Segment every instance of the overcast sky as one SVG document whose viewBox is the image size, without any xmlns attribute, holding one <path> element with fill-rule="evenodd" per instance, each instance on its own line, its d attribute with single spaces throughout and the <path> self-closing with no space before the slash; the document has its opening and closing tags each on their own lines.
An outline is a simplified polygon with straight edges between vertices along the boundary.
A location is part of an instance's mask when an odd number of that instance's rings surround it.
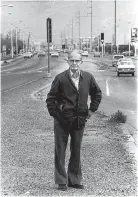
<svg viewBox="0 0 138 197">
<path fill-rule="evenodd" d="M 71 24 L 73 18 L 73 33 L 74 37 L 78 37 L 79 33 L 78 31 L 79 29 L 77 15 L 78 11 L 80 11 L 81 19 L 80 18 L 81 33 L 81 37 L 90 37 L 91 33 L 91 19 L 90 15 L 91 9 L 91 2 L 86 0 L 80 1 L 60 1 L 56 0 L 50 1 L 14 1 L 1 1 L 1 6 L 11 4 L 14 6 L 11 8 L 6 6 L 1 8 L 1 32 L 6 33 L 10 28 L 10 23 L 19 28 L 27 34 L 28 34 L 29 30 L 36 41 L 46 41 L 46 18 L 52 18 L 52 24 L 53 42 L 59 43 L 61 39 L 60 36 L 65 34 L 66 37 L 72 37 L 72 28 Z M 92 30 L 93 36 L 96 36 L 102 32 L 104 32 L 105 36 L 105 42 L 112 42 L 112 38 L 114 31 L 114 20 L 115 6 L 114 0 L 96 0 L 92 2 Z M 116 4 L 117 28 L 117 42 L 122 43 L 126 42 L 128 38 L 129 28 L 129 22 L 131 22 L 130 27 L 138 27 L 137 9 L 138 5 L 137 0 L 116 0 Z M 11 11 L 11 15 L 7 14 Z M 87 13 L 89 13 L 87 18 Z"/>
</svg>

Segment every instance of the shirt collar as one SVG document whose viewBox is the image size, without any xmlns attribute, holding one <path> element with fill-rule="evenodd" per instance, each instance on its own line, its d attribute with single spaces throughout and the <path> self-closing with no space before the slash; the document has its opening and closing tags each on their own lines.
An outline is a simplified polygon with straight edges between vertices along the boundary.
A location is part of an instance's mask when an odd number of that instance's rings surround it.
<svg viewBox="0 0 138 197">
<path fill-rule="evenodd" d="M 73 73 L 70 68 L 70 74 L 72 78 Z M 81 73 L 80 69 L 79 71 L 78 69 L 79 78 L 80 77 Z"/>
</svg>

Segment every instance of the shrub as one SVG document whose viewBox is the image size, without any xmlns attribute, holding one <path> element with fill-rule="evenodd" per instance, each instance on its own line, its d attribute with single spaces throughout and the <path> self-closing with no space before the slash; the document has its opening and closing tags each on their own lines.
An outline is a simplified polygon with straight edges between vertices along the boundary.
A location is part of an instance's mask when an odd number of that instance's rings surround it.
<svg viewBox="0 0 138 197">
<path fill-rule="evenodd" d="M 110 116 L 108 120 L 110 122 L 123 123 L 125 123 L 127 119 L 127 115 L 126 117 L 122 112 L 118 110 L 118 111 Z"/>
</svg>

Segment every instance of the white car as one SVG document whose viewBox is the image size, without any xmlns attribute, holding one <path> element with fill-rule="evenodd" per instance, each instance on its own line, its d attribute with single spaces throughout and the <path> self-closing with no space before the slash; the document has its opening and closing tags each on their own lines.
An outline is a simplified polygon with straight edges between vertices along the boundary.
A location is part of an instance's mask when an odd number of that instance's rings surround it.
<svg viewBox="0 0 138 197">
<path fill-rule="evenodd" d="M 56 51 L 51 51 L 50 55 L 52 56 L 50 57 L 57 57 L 58 58 L 59 57 L 59 53 Z"/>
<path fill-rule="evenodd" d="M 88 57 L 88 51 L 83 51 L 82 54 L 82 56 L 84 56 Z"/>
<path fill-rule="evenodd" d="M 25 60 L 25 58 L 30 58 L 34 55 L 30 52 L 27 52 L 23 54 Z"/>
<path fill-rule="evenodd" d="M 135 70 L 135 66 L 132 60 L 131 59 L 127 59 L 123 58 L 122 60 L 118 62 L 117 67 L 116 71 L 117 69 L 117 76 L 119 76 L 121 74 L 132 74 L 132 76 L 134 76 Z"/>
<path fill-rule="evenodd" d="M 45 51 L 39 51 L 38 53 L 38 57 L 43 56 L 45 56 L 46 55 Z"/>
<path fill-rule="evenodd" d="M 113 56 L 112 60 L 112 64 L 113 68 L 115 66 L 117 66 L 118 60 L 125 57 L 124 56 L 124 55 L 117 54 Z"/>
<path fill-rule="evenodd" d="M 94 52 L 94 57 L 100 57 L 100 52 Z"/>
</svg>

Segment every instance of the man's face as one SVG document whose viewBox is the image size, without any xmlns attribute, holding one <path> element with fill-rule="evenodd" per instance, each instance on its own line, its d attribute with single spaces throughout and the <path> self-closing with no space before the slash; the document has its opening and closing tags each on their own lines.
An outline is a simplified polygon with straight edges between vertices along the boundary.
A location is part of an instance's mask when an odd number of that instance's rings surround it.
<svg viewBox="0 0 138 197">
<path fill-rule="evenodd" d="M 79 67 L 82 62 L 81 55 L 75 52 L 73 52 L 69 55 L 68 59 L 68 63 L 71 70 L 73 72 L 79 71 L 80 67 Z"/>
</svg>

